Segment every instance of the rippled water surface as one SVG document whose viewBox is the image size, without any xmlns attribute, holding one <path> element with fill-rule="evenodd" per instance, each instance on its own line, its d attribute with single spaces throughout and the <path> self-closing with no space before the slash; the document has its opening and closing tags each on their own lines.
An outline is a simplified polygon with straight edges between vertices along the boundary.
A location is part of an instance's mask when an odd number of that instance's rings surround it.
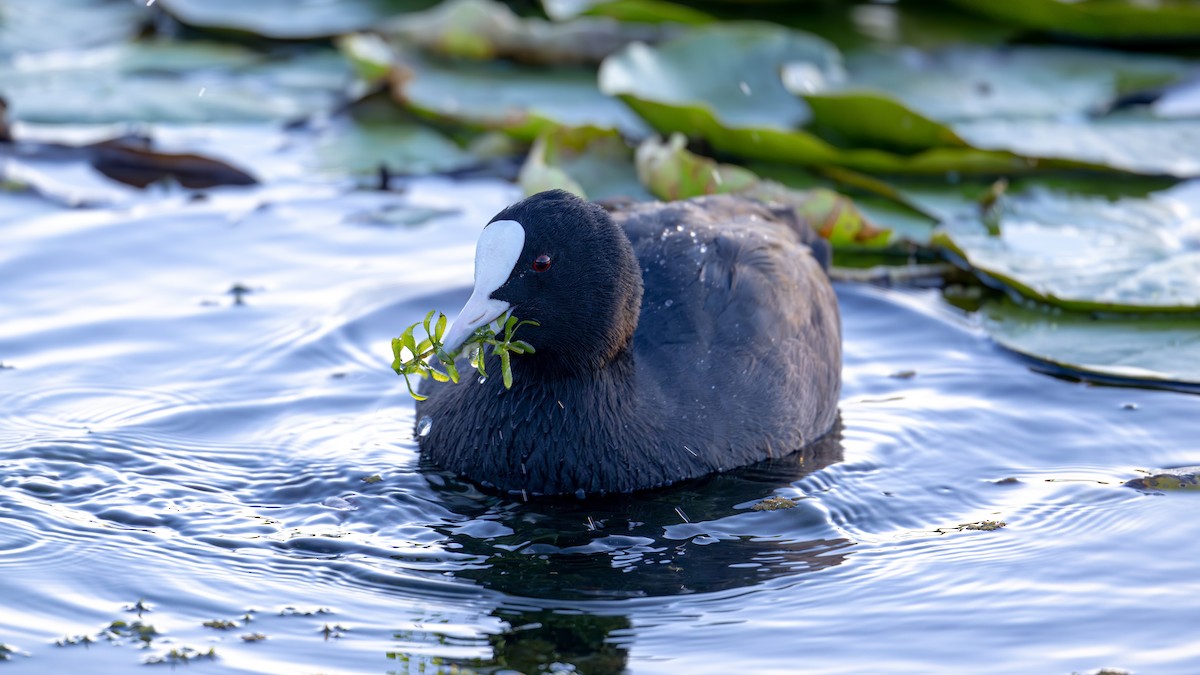
<svg viewBox="0 0 1200 675">
<path fill-rule="evenodd" d="M 453 311 L 469 294 L 474 236 L 495 211 L 519 196 L 510 184 L 425 179 L 396 192 L 350 192 L 331 185 L 283 180 L 262 188 L 214 190 L 203 200 L 163 191 L 103 208 L 64 209 L 22 194 L 0 198 L 0 371 L 0 641 L 16 651 L 0 667 L 10 672 L 123 672 L 171 654 L 216 651 L 187 665 L 194 672 L 350 673 L 574 670 L 581 673 L 878 672 L 1065 673 L 1111 667 L 1158 673 L 1200 673 L 1200 520 L 1191 494 L 1146 494 L 1120 485 L 1143 469 L 1200 464 L 1196 419 L 1200 400 L 1187 394 L 1091 386 L 1041 375 L 991 342 L 936 292 L 840 286 L 846 353 L 842 434 L 789 459 L 672 489 L 602 502 L 521 503 L 486 495 L 421 465 L 412 435 L 414 405 L 389 365 L 389 339 L 432 307 Z M 771 495 L 796 499 L 796 507 L 771 511 L 750 508 Z M 961 527 L 986 521 L 1005 522 L 1000 530 Z M 226 630 L 202 625 L 215 619 L 238 623 Z"/>
</svg>

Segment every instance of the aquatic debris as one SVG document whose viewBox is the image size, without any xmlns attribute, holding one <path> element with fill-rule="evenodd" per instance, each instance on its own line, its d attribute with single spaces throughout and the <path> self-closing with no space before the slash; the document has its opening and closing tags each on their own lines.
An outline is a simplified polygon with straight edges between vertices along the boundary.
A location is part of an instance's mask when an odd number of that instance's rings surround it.
<svg viewBox="0 0 1200 675">
<path fill-rule="evenodd" d="M 73 636 L 65 636 L 55 641 L 54 644 L 59 647 L 64 647 L 80 645 L 81 644 L 85 646 L 92 644 L 95 640 L 89 636 L 85 635 L 75 635 Z"/>
<path fill-rule="evenodd" d="M 267 635 L 260 633 L 256 632 L 249 634 L 244 634 L 240 636 L 243 641 L 248 642 L 259 642 L 267 639 Z"/>
<path fill-rule="evenodd" d="M 962 532 L 963 531 L 994 531 L 1006 527 L 1007 523 L 1004 521 L 984 520 L 946 528 L 938 528 L 933 531 L 939 534 L 945 534 L 954 531 Z"/>
<path fill-rule="evenodd" d="M 796 500 L 790 498 L 778 496 L 772 496 L 761 501 L 755 504 L 750 508 L 755 511 L 771 511 L 794 508 L 797 504 Z"/>
<path fill-rule="evenodd" d="M 910 379 L 916 376 L 916 370 L 902 370 L 900 371 L 894 372 L 889 375 L 890 378 L 899 379 Z"/>
<path fill-rule="evenodd" d="M 333 614 L 333 611 L 327 608 L 321 607 L 314 610 L 299 610 L 292 606 L 287 606 L 279 612 L 279 616 L 309 616 L 329 614 Z"/>
<path fill-rule="evenodd" d="M 1190 466 L 1171 469 L 1160 470 L 1156 473 L 1147 472 L 1145 476 L 1126 481 L 1123 486 L 1146 491 L 1177 490 L 1200 490 L 1200 466 Z"/>
<path fill-rule="evenodd" d="M 322 631 L 325 640 L 341 638 L 348 629 L 338 624 L 333 625 L 332 627 L 326 623 Z"/>
<path fill-rule="evenodd" d="M 10 660 L 13 654 L 19 653 L 17 648 L 11 645 L 0 643 L 0 661 L 5 661 Z"/>
<path fill-rule="evenodd" d="M 201 652 L 191 647 L 183 646 L 184 647 L 172 648 L 167 654 L 150 656 L 142 662 L 147 665 L 155 665 L 168 663 L 174 665 L 181 663 L 187 663 L 193 660 L 202 659 L 216 660 L 216 655 L 215 648 L 211 648 L 205 652 Z"/>
<path fill-rule="evenodd" d="M 143 613 L 149 613 L 153 611 L 153 608 L 151 604 L 140 598 L 137 602 L 124 607 L 124 611 L 129 612 L 136 612 L 140 619 Z"/>
<path fill-rule="evenodd" d="M 227 630 L 239 627 L 238 623 L 234 621 L 221 619 L 216 619 L 203 622 L 202 625 L 205 627 L 221 630 Z"/>
<path fill-rule="evenodd" d="M 138 621 L 130 623 L 120 620 L 115 620 L 101 633 L 111 641 L 119 637 L 135 638 L 149 645 L 153 638 L 161 634 L 151 625 Z"/>
<path fill-rule="evenodd" d="M 364 483 L 369 484 L 375 484 L 380 482 L 383 480 L 380 474 L 376 474 L 360 478 Z"/>
</svg>

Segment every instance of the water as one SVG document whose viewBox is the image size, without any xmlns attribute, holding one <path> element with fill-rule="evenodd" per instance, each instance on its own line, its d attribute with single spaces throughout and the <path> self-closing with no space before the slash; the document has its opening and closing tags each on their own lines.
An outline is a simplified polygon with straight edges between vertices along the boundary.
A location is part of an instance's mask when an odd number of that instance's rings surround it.
<svg viewBox="0 0 1200 675">
<path fill-rule="evenodd" d="M 165 189 L 93 208 L 67 209 L 21 194 L 0 198 L 0 360 L 0 437 L 0 641 L 16 650 L 2 668 L 12 673 L 123 672 L 187 648 L 216 656 L 192 660 L 189 672 L 356 673 L 450 672 L 455 665 L 488 672 L 827 673 L 1065 673 L 1109 667 L 1156 673 L 1199 673 L 1200 523 L 1193 494 L 1148 495 L 1120 485 L 1143 469 L 1200 464 L 1193 423 L 1200 398 L 1178 393 L 1088 386 L 1039 374 L 983 337 L 972 319 L 929 291 L 840 286 L 846 355 L 841 435 L 788 459 L 667 490 L 596 502 L 521 502 L 490 496 L 421 465 L 413 438 L 414 408 L 403 382 L 390 371 L 390 338 L 433 308 L 453 312 L 469 294 L 474 235 L 516 191 L 500 182 L 414 181 L 401 193 L 346 192 L 344 186 L 286 178 L 260 188 L 213 190 L 201 201 Z M 440 215 L 410 228 L 373 226 L 364 214 L 407 209 Z M 794 508 L 752 509 L 769 496 L 795 499 Z M 127 625 L 139 620 L 156 631 L 143 640 Z M 962 528 L 988 520 L 1007 524 L 995 530 Z M 201 625 L 213 620 L 235 621 L 227 631 Z"/>
</svg>

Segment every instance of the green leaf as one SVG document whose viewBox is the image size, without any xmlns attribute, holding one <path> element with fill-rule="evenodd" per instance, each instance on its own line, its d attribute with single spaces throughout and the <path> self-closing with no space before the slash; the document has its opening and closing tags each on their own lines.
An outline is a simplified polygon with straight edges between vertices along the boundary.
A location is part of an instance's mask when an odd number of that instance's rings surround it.
<svg viewBox="0 0 1200 675">
<path fill-rule="evenodd" d="M 542 4 L 548 16 L 556 20 L 564 20 L 583 15 L 611 17 L 621 21 L 647 23 L 668 22 L 682 24 L 703 24 L 715 21 L 714 16 L 682 4 L 660 0 L 542 0 Z"/>
<path fill-rule="evenodd" d="M 460 379 L 459 373 L 453 361 L 452 360 L 443 364 L 451 381 L 457 384 Z"/>
<path fill-rule="evenodd" d="M 839 80 L 843 75 L 840 54 L 832 45 L 813 35 L 765 23 L 726 23 L 701 27 L 664 43 L 656 49 L 643 44 L 633 44 L 603 62 L 600 72 L 600 87 L 606 93 L 620 96 L 637 109 L 642 101 L 672 106 L 680 119 L 672 120 L 672 127 L 684 126 L 688 109 L 699 108 L 722 125 L 732 128 L 790 130 L 809 121 L 808 107 L 789 93 L 780 80 L 779 71 L 786 64 L 800 62 L 808 67 L 813 78 L 824 84 L 828 80 Z M 661 131 L 692 131 L 687 128 L 665 128 L 657 120 L 650 120 Z"/>
<path fill-rule="evenodd" d="M 1145 312 L 1194 312 L 1200 310 L 1200 243 L 1192 215 L 1200 211 L 1200 184 L 1184 183 L 1172 189 L 1142 197 L 1110 199 L 1043 189 L 1006 197 L 999 224 L 1000 236 L 993 236 L 977 217 L 950 220 L 934 239 L 986 279 L 1042 302 L 1082 311 Z"/>
<path fill-rule="evenodd" d="M 442 342 L 447 323 L 447 316 L 439 312 L 435 327 L 434 335 L 439 344 Z"/>
<path fill-rule="evenodd" d="M 1006 299 L 986 303 L 979 313 L 984 328 L 997 342 L 1007 348 L 1076 373 L 1155 386 L 1178 384 L 1200 386 L 1200 316 L 1179 317 L 1132 315 L 1106 315 L 1101 317 L 1029 304 L 1023 306 Z"/>
<path fill-rule="evenodd" d="M 581 197 L 599 200 L 617 197 L 623 197 L 638 200 L 649 199 L 650 195 L 639 182 L 633 160 L 633 150 L 613 131 L 590 129 L 563 129 L 548 130 L 537 137 L 520 171 L 519 183 L 527 195 L 550 189 L 564 189 Z"/>
<path fill-rule="evenodd" d="M 1118 41 L 1132 41 L 1174 39 L 1182 40 L 1200 38 L 1200 6 L 1189 0 L 1163 0 L 1155 2 L 1143 2 L 1136 0 L 1088 0 L 1073 2 L 1057 0 L 950 0 L 954 4 L 997 20 L 1010 22 L 1030 29 L 1057 34 L 1076 35 L 1092 39 Z"/>
<path fill-rule="evenodd" d="M 948 127 L 909 109 L 897 101 L 884 94 L 870 91 L 837 91 L 833 92 L 805 94 L 804 98 L 812 108 L 816 127 L 858 145 L 889 148 L 904 152 L 918 151 L 936 147 L 966 147 L 967 143 Z"/>
<path fill-rule="evenodd" d="M 392 175 L 408 175 L 449 171 L 466 167 L 476 163 L 476 159 L 443 134 L 424 124 L 396 115 L 393 120 L 337 120 L 321 132 L 316 144 L 315 171 L 336 176 L 348 175 L 375 178 L 382 168 Z"/>
<path fill-rule="evenodd" d="M 510 389 L 513 383 L 513 379 L 511 369 L 511 358 L 507 350 L 501 350 L 499 353 L 502 370 L 503 382 L 506 389 Z"/>
<path fill-rule="evenodd" d="M 420 353 L 417 348 L 417 345 L 414 336 L 415 325 L 405 330 L 401 335 L 400 339 L 404 347 L 406 347 L 414 357 L 418 356 Z"/>
<path fill-rule="evenodd" d="M 511 343 L 510 348 L 514 351 L 521 354 L 533 354 L 536 350 L 527 341 L 517 340 Z"/>
<path fill-rule="evenodd" d="M 645 125 L 621 103 L 597 91 L 593 69 L 571 67 L 535 68 L 500 62 L 479 63 L 451 62 L 394 50 L 389 75 L 392 97 L 404 107 L 420 116 L 476 130 L 501 131 L 517 139 L 531 142 L 544 131 L 560 127 L 590 127 L 615 130 L 638 137 L 646 135 Z M 338 41 L 339 48 L 358 59 L 370 58 L 373 69 L 378 63 L 378 41 L 363 36 L 351 36 Z"/>
<path fill-rule="evenodd" d="M 398 338 L 393 338 L 391 341 L 391 345 L 394 357 L 391 367 L 395 370 L 398 375 L 402 373 L 404 360 L 403 355 L 403 342 Z"/>
<path fill-rule="evenodd" d="M 866 172 L 885 173 L 943 174 L 949 171 L 992 174 L 1029 171 L 1038 168 L 1089 168 L 1090 164 L 1065 160 L 1032 160 L 1010 152 L 961 147 L 937 147 L 907 156 L 872 148 L 842 149 L 800 127 L 813 119 L 810 107 L 791 93 L 829 92 L 845 78 L 839 53 L 831 45 L 809 34 L 765 24 L 722 24 L 701 28 L 654 48 L 636 43 L 604 60 L 599 73 L 601 91 L 622 99 L 658 131 L 703 138 L 719 153 L 757 160 L 812 166 L 835 165 Z M 787 88 L 779 74 L 786 65 Z"/>
<path fill-rule="evenodd" d="M 423 319 L 423 325 L 427 335 L 440 339 L 441 335 L 440 331 L 435 333 L 431 327 L 434 315 L 438 312 L 435 310 L 430 310 Z"/>
<path fill-rule="evenodd" d="M 329 37 L 373 27 L 389 16 L 426 8 L 434 4 L 436 0 L 331 0 L 319 2 L 298 2 L 294 0 L 255 0 L 249 3 L 242 0 L 158 0 L 157 4 L 183 24 L 196 27 L 244 32 L 270 38 L 295 40 Z"/>
<path fill-rule="evenodd" d="M 416 392 L 413 388 L 407 374 L 403 375 L 409 393 L 411 397 L 417 401 L 424 401 L 427 397 L 421 395 Z"/>
<path fill-rule="evenodd" d="M 1194 65 L 1184 59 L 1054 47 L 961 47 L 925 53 L 895 50 L 859 52 L 848 57 L 849 76 L 845 88 L 829 87 L 815 91 L 795 84 L 790 88 L 807 100 L 814 111 L 815 128 L 848 144 L 891 148 L 907 152 L 936 148 L 964 159 L 990 157 L 989 162 L 1018 159 L 1025 163 L 1008 171 L 1075 167 L 1185 176 L 1200 175 L 1200 121 L 1189 119 L 1167 121 L 1153 118 L 1146 111 L 1099 116 L 1118 96 L 1171 83 L 1189 75 Z M 790 84 L 787 68 L 783 82 Z"/>
<path fill-rule="evenodd" d="M 745 168 L 722 164 L 686 151 L 683 136 L 676 135 L 665 144 L 653 138 L 646 141 L 637 150 L 638 171 L 647 187 L 659 198 L 667 200 L 685 199 L 706 194 L 731 193 L 792 207 L 820 234 L 837 246 L 882 247 L 890 242 L 890 231 L 876 227 L 856 208 L 851 200 L 831 190 L 821 188 L 794 190 L 780 183 L 762 179 Z"/>
<path fill-rule="evenodd" d="M 449 0 L 427 11 L 400 16 L 376 28 L 392 40 L 439 56 L 472 59 L 506 58 L 521 62 L 547 65 L 598 64 L 605 56 L 634 41 L 656 42 L 677 31 L 674 26 L 628 25 L 609 20 L 582 18 L 566 23 L 553 23 L 537 18 L 521 18 L 506 5 L 494 0 Z"/>
</svg>

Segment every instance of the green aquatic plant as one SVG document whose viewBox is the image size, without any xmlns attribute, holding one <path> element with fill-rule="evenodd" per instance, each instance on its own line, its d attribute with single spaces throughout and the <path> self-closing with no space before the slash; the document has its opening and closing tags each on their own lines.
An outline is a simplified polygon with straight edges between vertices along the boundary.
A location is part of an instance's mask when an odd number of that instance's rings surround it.
<svg viewBox="0 0 1200 675">
<path fill-rule="evenodd" d="M 531 354 L 536 351 L 528 342 L 513 339 L 516 330 L 524 325 L 539 326 L 536 321 L 518 319 L 510 314 L 503 322 L 503 338 L 487 324 L 479 328 L 453 353 L 448 353 L 443 346 L 447 320 L 445 315 L 435 310 L 429 312 L 423 320 L 410 326 L 397 338 L 392 339 L 393 360 L 392 367 L 397 374 L 404 377 L 411 396 L 418 401 L 426 399 L 412 387 L 409 376 L 430 377 L 439 382 L 459 382 L 460 378 L 455 362 L 454 356 L 469 346 L 470 362 L 482 379 L 487 377 L 485 362 L 488 350 L 499 356 L 504 384 L 507 389 L 512 387 L 511 354 Z M 418 326 L 423 326 L 427 337 L 418 342 L 414 334 Z M 439 370 L 431 360 L 435 360 L 444 370 Z"/>
</svg>

